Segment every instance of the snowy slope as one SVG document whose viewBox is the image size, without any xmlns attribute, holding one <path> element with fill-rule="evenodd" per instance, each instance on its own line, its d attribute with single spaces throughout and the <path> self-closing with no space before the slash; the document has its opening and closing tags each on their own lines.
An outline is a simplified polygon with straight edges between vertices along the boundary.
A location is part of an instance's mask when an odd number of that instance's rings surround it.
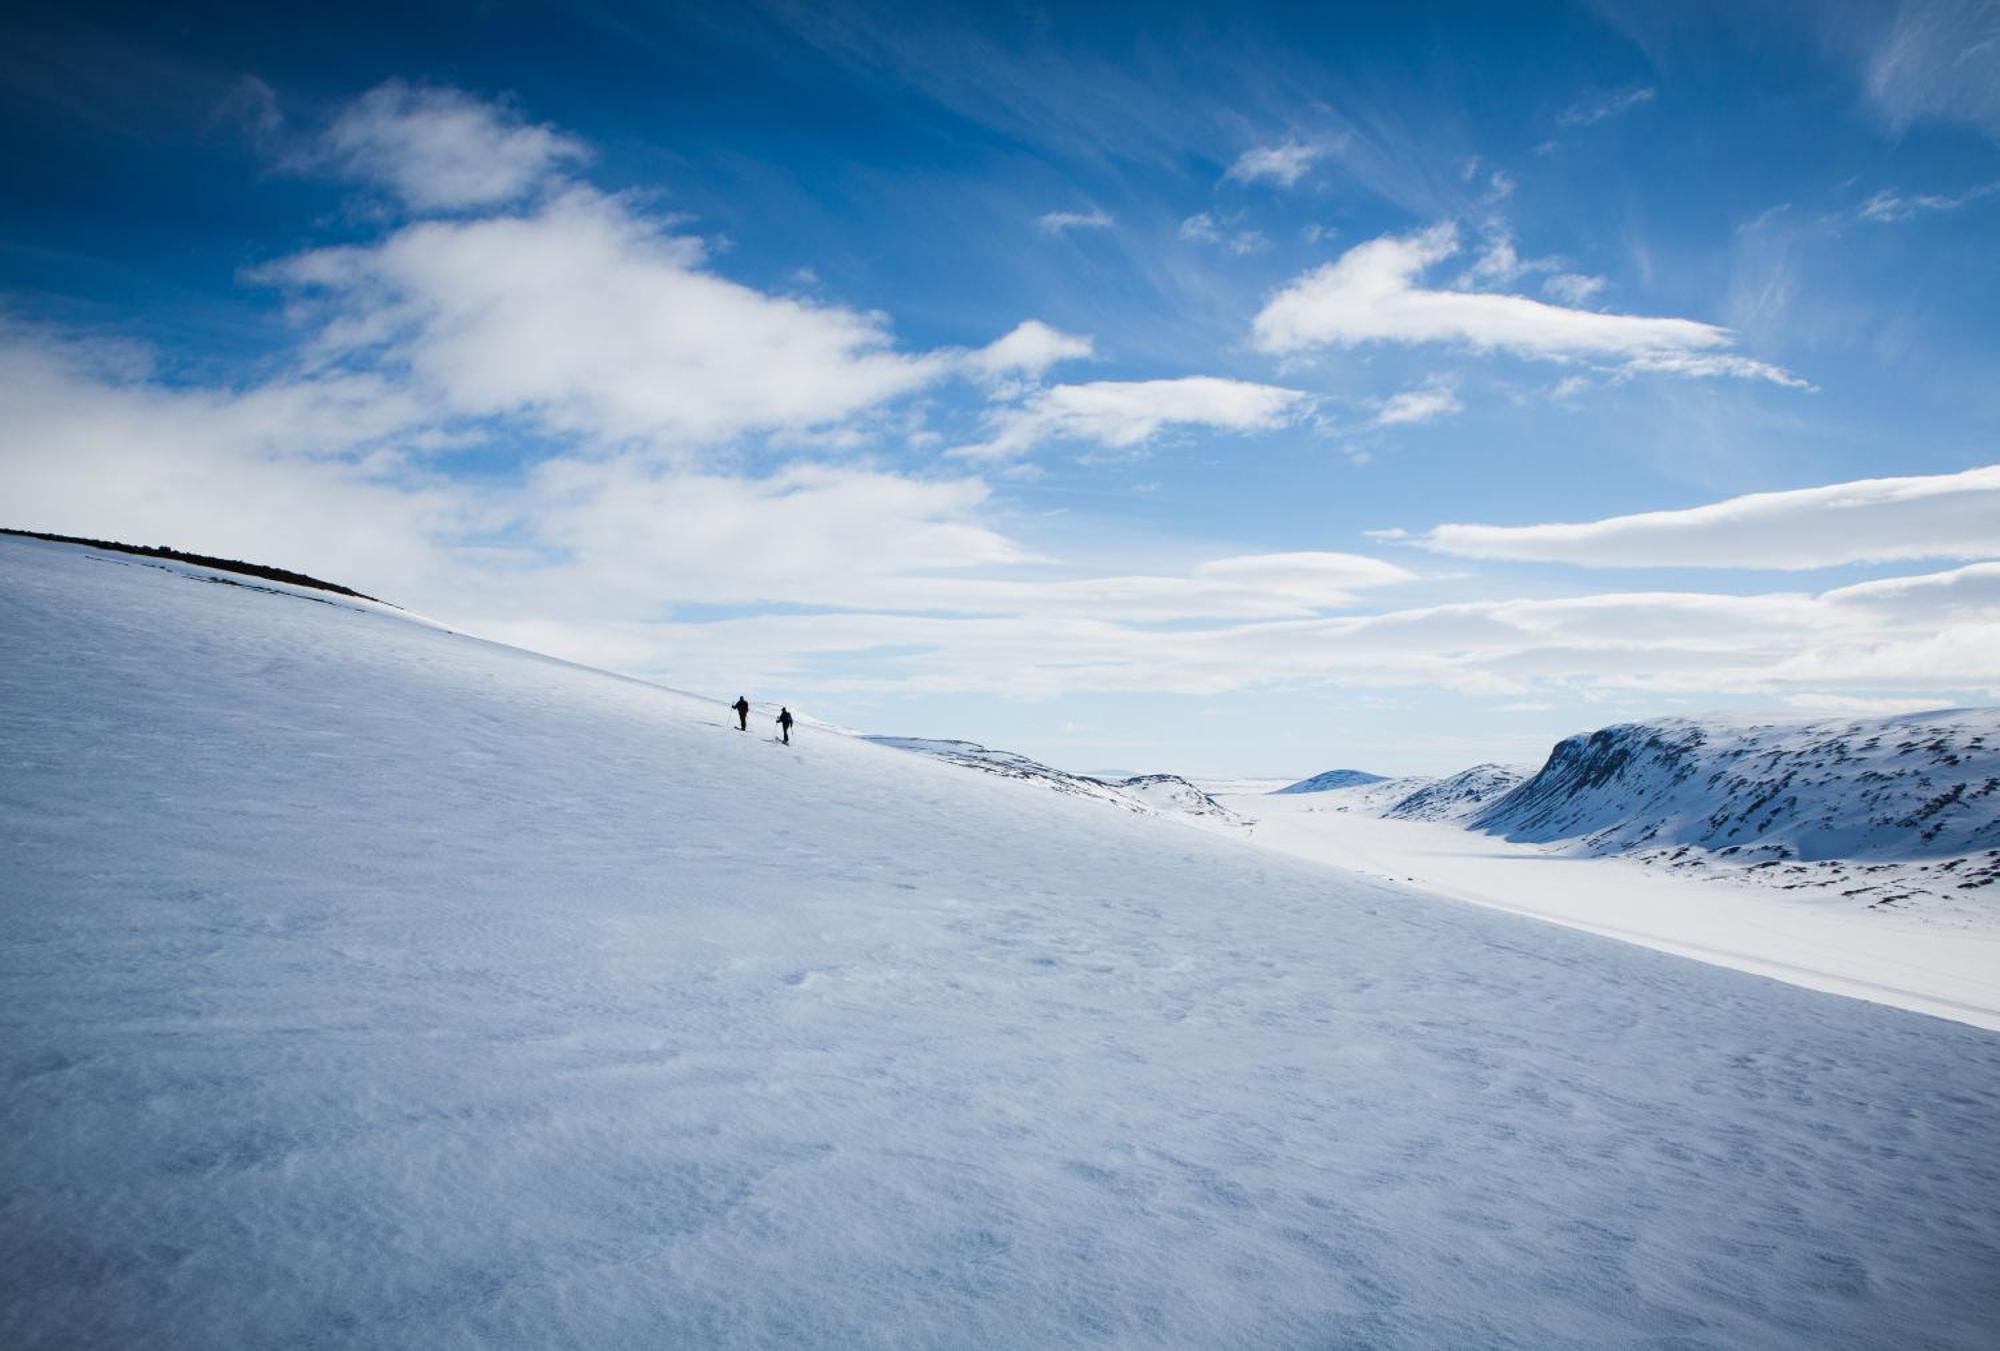
<svg viewBox="0 0 2000 1351">
<path fill-rule="evenodd" d="M 1181 776 L 1172 774 L 1152 774 L 1129 777 L 1113 784 L 1119 792 L 1159 812 L 1204 818 L 1217 822 L 1233 822 L 1236 817 L 1206 792 Z"/>
<path fill-rule="evenodd" d="M 57 545 L 0 542 L 0 1208 L 0 1345 L 230 1348 L 755 1345 L 1990 1346 L 2000 1320 L 2000 1037 L 1427 898 L 1160 819 L 823 732 L 783 749 L 710 703 L 455 635 L 371 608 L 240 587 Z"/>
<path fill-rule="evenodd" d="M 1058 793 L 1106 802 L 1131 811 L 1144 811 L 1145 806 L 1100 779 L 1057 769 L 1016 753 L 992 749 L 971 741 L 870 734 L 865 739 L 874 744 L 909 752 L 1001 777 L 1031 782 Z"/>
<path fill-rule="evenodd" d="M 1974 892 L 2000 881 L 2000 709 L 1967 709 L 1879 718 L 1802 722 L 1738 722 L 1676 719 L 1614 726 L 1560 742 L 1538 773 L 1469 821 L 1470 827 L 1520 841 L 1562 842 L 1580 853 L 1629 855 L 1666 862 L 1714 861 L 1760 867 L 1779 877 L 1820 885 L 1893 876 Z"/>
<path fill-rule="evenodd" d="M 1060 770 L 1012 752 L 995 750 L 971 741 L 880 735 L 869 735 L 866 740 L 1003 777 L 1030 781 L 1064 794 L 1104 801 L 1131 811 L 1151 811 L 1228 821 L 1236 819 L 1207 793 L 1181 776 L 1169 774 L 1141 775 L 1110 780 Z"/>
<path fill-rule="evenodd" d="M 1313 793 L 1359 786 L 1383 781 L 1384 776 L 1351 769 L 1334 769 L 1317 774 L 1274 790 L 1277 794 Z"/>
<path fill-rule="evenodd" d="M 1485 763 L 1428 783 L 1390 804 L 1381 814 L 1394 819 L 1429 821 L 1460 821 L 1475 815 L 1499 797 L 1509 792 L 1529 777 L 1530 771 L 1523 767 Z"/>
</svg>

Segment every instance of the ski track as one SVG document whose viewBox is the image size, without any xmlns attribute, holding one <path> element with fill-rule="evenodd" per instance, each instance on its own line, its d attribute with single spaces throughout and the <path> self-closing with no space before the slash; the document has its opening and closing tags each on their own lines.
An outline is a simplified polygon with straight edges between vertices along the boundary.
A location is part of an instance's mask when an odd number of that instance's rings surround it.
<svg viewBox="0 0 2000 1351">
<path fill-rule="evenodd" d="M 715 705 L 353 607 L 206 584 L 57 545 L 2 542 L 0 569 L 0 1343 L 12 1347 L 1018 1345 L 1986 1347 L 2000 1331 L 2000 1038 L 1965 1026 L 1814 992 L 1416 893 L 1314 863 L 808 728 L 783 755 L 735 731 Z"/>
</svg>

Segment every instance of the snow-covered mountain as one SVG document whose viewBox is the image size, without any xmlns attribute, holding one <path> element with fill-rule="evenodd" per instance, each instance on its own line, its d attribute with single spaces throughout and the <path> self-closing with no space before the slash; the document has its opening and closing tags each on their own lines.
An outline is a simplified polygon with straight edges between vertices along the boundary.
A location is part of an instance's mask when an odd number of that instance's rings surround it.
<svg viewBox="0 0 2000 1351">
<path fill-rule="evenodd" d="M 1390 778 L 1375 778 L 1355 784 L 1318 791 L 1314 807 L 1319 810 L 1345 814 L 1384 815 L 1398 803 L 1439 781 L 1431 776 L 1415 775 Z"/>
<path fill-rule="evenodd" d="M 1531 771 L 1525 767 L 1486 763 L 1426 783 L 1387 806 L 1381 814 L 1389 818 L 1430 821 L 1459 821 L 1474 815 L 1525 780 Z"/>
<path fill-rule="evenodd" d="M 1384 781 L 1385 776 L 1349 769 L 1334 769 L 1317 774 L 1274 790 L 1278 794 L 1314 793 L 1355 787 Z"/>
<path fill-rule="evenodd" d="M 448 632 L 368 602 L 56 544 L 0 539 L 0 1342 L 10 1347 L 1625 1345 L 1978 1346 L 2000 1321 L 2000 1039 L 1972 1028 L 1808 991 L 1417 893 L 1168 820 L 810 728 L 784 748 L 704 700 Z"/>
<path fill-rule="evenodd" d="M 1861 879 L 1892 894 L 1900 881 L 1978 891 L 2000 880 L 2000 709 L 1964 709 L 1885 717 L 1786 722 L 1671 719 L 1609 727 L 1559 742 L 1539 772 L 1468 820 L 1468 827 L 1523 841 L 1562 843 L 1580 853 L 1626 855 L 1669 864 L 1750 866 L 1799 885 L 1843 886 Z"/>
<path fill-rule="evenodd" d="M 1016 753 L 992 749 L 971 741 L 869 734 L 868 741 L 1004 777 L 1035 782 L 1060 793 L 1104 801 L 1128 810 L 1201 817 L 1224 823 L 1238 818 L 1189 780 L 1174 774 L 1145 774 L 1109 781 L 1048 766 Z"/>
</svg>

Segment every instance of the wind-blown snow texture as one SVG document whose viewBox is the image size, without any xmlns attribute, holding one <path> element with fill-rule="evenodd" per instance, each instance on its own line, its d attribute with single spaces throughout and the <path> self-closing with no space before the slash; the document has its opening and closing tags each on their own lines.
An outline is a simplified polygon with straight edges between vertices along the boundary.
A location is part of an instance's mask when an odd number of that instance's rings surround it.
<svg viewBox="0 0 2000 1351">
<path fill-rule="evenodd" d="M 1967 709 L 1878 718 L 1798 723 L 1736 723 L 1677 719 L 1615 726 L 1561 741 L 1539 773 L 1468 821 L 1469 827 L 1525 842 L 1565 842 L 1582 853 L 1631 855 L 1676 862 L 1701 849 L 1729 862 L 1759 865 L 1780 877 L 1844 879 L 1848 870 L 1801 866 L 1853 861 L 1891 865 L 1931 861 L 1919 869 L 1929 884 L 1976 892 L 2000 880 L 2000 709 Z"/>
<path fill-rule="evenodd" d="M 2000 1316 L 2000 1037 L 1419 896 L 1196 830 L 826 733 L 788 749 L 735 732 L 711 704 L 352 607 L 223 585 L 59 545 L 0 542 L 0 1020 L 0 1343 L 12 1347 L 895 1345 L 1991 1346 Z"/>
<path fill-rule="evenodd" d="M 1383 782 L 1386 776 L 1350 769 L 1334 769 L 1314 775 L 1273 791 L 1279 794 L 1313 793 Z"/>
</svg>

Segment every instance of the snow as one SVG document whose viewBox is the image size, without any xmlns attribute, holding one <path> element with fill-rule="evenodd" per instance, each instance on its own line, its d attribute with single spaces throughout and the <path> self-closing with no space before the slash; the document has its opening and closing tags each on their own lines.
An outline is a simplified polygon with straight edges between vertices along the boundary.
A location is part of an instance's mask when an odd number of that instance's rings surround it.
<svg viewBox="0 0 2000 1351">
<path fill-rule="evenodd" d="M 1257 843 L 1294 856 L 1340 864 L 1436 893 L 1780 980 L 2000 1030 L 2000 919 L 1990 912 L 1951 916 L 1871 910 L 1865 899 L 1836 901 L 1781 892 L 1739 876 L 1704 878 L 1655 871 L 1623 858 L 1576 857 L 1468 831 L 1454 824 L 1331 809 L 1310 799 L 1288 802 L 1224 798 L 1224 803 L 1252 819 Z"/>
<path fill-rule="evenodd" d="M 1294 777 L 1252 776 L 1220 778 L 1202 777 L 1191 780 L 1198 787 L 1212 797 L 1220 797 L 1225 795 L 1260 794 L 1273 792 L 1294 782 Z"/>
<path fill-rule="evenodd" d="M 971 741 L 886 735 L 868 735 L 866 741 L 1006 778 L 1029 782 L 1063 794 L 1103 801 L 1135 813 L 1148 810 L 1147 804 L 1095 777 L 1057 769 L 1017 753 L 992 749 Z"/>
<path fill-rule="evenodd" d="M 786 749 L 704 701 L 459 636 L 361 604 L 318 602 L 62 545 L 0 542 L 0 1059 L 0 1345 L 412 1347 L 756 1345 L 1991 1346 L 2000 1321 L 2000 1038 L 1967 1026 L 1810 991 L 1419 893 L 1183 824 L 810 728 Z"/>
<path fill-rule="evenodd" d="M 1313 810 L 1374 815 L 1385 813 L 1403 801 L 1439 782 L 1436 777 L 1416 775 L 1379 780 L 1318 792 L 1309 806 Z"/>
<path fill-rule="evenodd" d="M 1388 806 L 1381 814 L 1394 819 L 1429 821 L 1461 821 L 1477 813 L 1527 779 L 1530 771 L 1521 767 L 1487 763 L 1478 765 L 1424 785 Z"/>
<path fill-rule="evenodd" d="M 1237 818 L 1200 787 L 1176 774 L 1149 774 L 1122 776 L 1111 780 L 1057 769 L 1013 752 L 992 749 L 971 741 L 870 734 L 867 741 L 927 756 L 964 767 L 1004 777 L 1035 782 L 1054 791 L 1111 803 L 1127 810 L 1204 818 L 1234 824 Z"/>
<path fill-rule="evenodd" d="M 1235 816 L 1207 793 L 1188 780 L 1178 775 L 1162 773 L 1132 776 L 1113 784 L 1120 792 L 1157 812 L 1209 818 L 1234 823 Z"/>
<path fill-rule="evenodd" d="M 1533 840 L 1589 838 L 1592 848 L 1627 851 L 1642 843 L 1697 844 L 1707 848 L 1779 846 L 1790 856 L 1811 860 L 1955 855 L 2000 844 L 2000 707 L 1833 721 L 1730 724 L 1713 720 L 1674 719 L 1612 727 L 1561 742 L 1534 779 L 1481 817 L 1475 827 Z"/>
</svg>

